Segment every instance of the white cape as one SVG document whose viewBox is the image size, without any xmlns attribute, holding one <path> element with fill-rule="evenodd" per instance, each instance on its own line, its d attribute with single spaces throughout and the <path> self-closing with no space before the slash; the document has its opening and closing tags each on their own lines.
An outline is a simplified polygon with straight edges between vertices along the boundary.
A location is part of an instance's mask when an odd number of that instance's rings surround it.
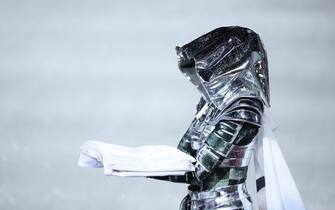
<svg viewBox="0 0 335 210">
<path fill-rule="evenodd" d="M 265 186 L 257 192 L 258 202 L 260 210 L 305 210 L 301 197 L 291 174 L 282 153 L 273 133 L 275 126 L 270 114 L 270 110 L 265 110 L 263 117 L 263 125 L 257 139 L 257 145 L 254 157 L 255 157 L 256 178 L 265 177 Z"/>
</svg>

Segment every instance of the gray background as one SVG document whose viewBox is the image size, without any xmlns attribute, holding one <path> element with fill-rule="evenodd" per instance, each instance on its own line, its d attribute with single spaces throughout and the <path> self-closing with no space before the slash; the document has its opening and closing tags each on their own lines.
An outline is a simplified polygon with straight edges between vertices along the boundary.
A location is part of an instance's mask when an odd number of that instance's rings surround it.
<svg viewBox="0 0 335 210">
<path fill-rule="evenodd" d="M 84 169 L 77 166 L 79 147 L 83 142 L 90 139 L 101 140 L 129 146 L 148 144 L 164 144 L 175 146 L 193 117 L 199 94 L 177 69 L 174 47 L 185 43 L 221 25 L 240 25 L 249 27 L 260 33 L 269 55 L 271 83 L 271 98 L 274 118 L 280 126 L 276 134 L 307 208 L 312 209 L 331 209 L 335 203 L 334 180 L 334 128 L 335 107 L 334 92 L 335 88 L 334 57 L 335 38 L 334 13 L 334 1 L 303 0 L 293 1 L 197 1 L 193 0 L 181 1 L 77 1 L 73 0 L 49 1 L 6 1 L 0 0 L 0 206 L 1 210 L 46 209 L 87 210 L 176 209 L 186 192 L 185 185 L 135 178 L 104 177 L 102 170 Z"/>
</svg>

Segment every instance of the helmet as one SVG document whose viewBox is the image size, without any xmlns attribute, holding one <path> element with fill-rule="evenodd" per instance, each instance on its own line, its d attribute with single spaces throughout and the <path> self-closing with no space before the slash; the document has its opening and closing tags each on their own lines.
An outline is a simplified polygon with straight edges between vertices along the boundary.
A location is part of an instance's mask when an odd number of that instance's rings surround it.
<svg viewBox="0 0 335 210">
<path fill-rule="evenodd" d="M 258 34 L 247 28 L 236 26 L 229 26 L 227 27 L 221 27 L 201 36 L 193 41 L 180 47 L 176 47 L 179 68 L 184 75 L 196 86 L 207 103 L 211 103 L 220 110 L 224 109 L 238 98 L 243 97 L 256 98 L 262 101 L 266 106 L 270 106 L 269 100 L 269 84 L 267 59 L 266 52 L 260 39 Z"/>
</svg>

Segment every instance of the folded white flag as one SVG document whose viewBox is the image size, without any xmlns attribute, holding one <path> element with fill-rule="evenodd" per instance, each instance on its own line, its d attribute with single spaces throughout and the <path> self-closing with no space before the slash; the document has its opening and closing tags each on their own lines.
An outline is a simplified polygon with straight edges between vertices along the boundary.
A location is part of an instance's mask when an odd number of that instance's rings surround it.
<svg viewBox="0 0 335 210">
<path fill-rule="evenodd" d="M 103 167 L 105 175 L 122 176 L 157 176 L 178 175 L 182 175 L 190 171 L 194 171 L 194 166 L 192 163 L 196 161 L 193 157 L 173 147 L 161 145 L 153 146 L 142 146 L 133 148 L 96 141 L 88 141 L 80 147 L 80 155 L 78 165 L 82 167 Z"/>
</svg>

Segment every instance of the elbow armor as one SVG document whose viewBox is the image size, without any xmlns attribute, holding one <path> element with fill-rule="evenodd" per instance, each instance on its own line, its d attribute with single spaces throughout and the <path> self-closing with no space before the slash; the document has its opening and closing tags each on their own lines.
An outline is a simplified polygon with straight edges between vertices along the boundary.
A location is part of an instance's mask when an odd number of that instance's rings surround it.
<svg viewBox="0 0 335 210">
<path fill-rule="evenodd" d="M 225 167 L 237 167 L 247 166 L 251 156 L 253 148 L 252 140 L 256 135 L 261 124 L 262 104 L 253 99 L 240 99 L 230 106 L 223 115 L 223 119 L 216 124 L 214 129 L 205 141 L 202 147 L 198 151 L 196 157 L 197 161 L 195 167 L 195 175 L 199 181 L 201 181 L 214 171 L 218 167 L 221 165 Z"/>
</svg>

